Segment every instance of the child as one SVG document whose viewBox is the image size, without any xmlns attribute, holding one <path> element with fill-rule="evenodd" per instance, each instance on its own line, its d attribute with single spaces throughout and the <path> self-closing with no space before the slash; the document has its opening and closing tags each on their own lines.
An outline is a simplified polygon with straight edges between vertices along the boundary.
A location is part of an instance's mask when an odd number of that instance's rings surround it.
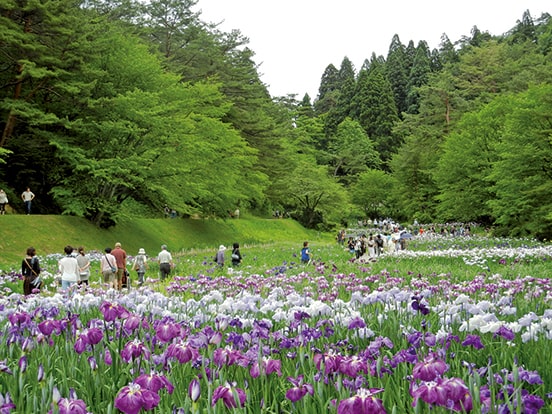
<svg viewBox="0 0 552 414">
<path fill-rule="evenodd" d="M 303 264 L 307 264 L 310 262 L 311 258 L 310 250 L 308 246 L 308 241 L 306 241 L 303 243 L 303 247 L 301 251 L 301 261 Z"/>
</svg>

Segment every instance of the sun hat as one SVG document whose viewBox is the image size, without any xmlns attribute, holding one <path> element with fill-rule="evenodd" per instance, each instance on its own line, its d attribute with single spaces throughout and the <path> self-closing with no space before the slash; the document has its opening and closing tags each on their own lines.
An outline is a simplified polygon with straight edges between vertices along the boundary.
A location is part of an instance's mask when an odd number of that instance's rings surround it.
<svg viewBox="0 0 552 414">
<path fill-rule="evenodd" d="M 145 250 L 144 248 L 140 248 L 138 252 L 138 254 L 140 254 L 145 255 L 146 253 L 145 254 Z"/>
<path fill-rule="evenodd" d="M 219 248 L 219 250 L 226 250 L 226 247 L 224 245 L 220 245 Z"/>
</svg>

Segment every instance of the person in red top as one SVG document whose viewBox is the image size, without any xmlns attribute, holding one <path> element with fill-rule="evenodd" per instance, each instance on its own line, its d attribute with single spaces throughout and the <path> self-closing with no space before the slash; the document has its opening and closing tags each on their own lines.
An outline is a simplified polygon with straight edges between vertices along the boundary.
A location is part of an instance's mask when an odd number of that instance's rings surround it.
<svg viewBox="0 0 552 414">
<path fill-rule="evenodd" d="M 121 243 L 117 242 L 114 249 L 110 253 L 116 258 L 117 274 L 116 272 L 117 285 L 117 289 L 122 290 L 123 276 L 126 269 L 126 262 L 127 256 L 126 251 L 121 248 Z"/>
</svg>

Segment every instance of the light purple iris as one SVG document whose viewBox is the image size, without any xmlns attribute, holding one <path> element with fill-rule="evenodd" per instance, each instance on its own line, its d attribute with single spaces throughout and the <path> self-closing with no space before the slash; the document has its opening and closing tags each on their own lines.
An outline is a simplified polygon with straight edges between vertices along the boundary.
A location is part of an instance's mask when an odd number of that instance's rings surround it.
<svg viewBox="0 0 552 414">
<path fill-rule="evenodd" d="M 6 392 L 5 396 L 0 393 L 0 413 L 4 414 L 4 413 L 8 414 L 12 411 L 10 410 L 14 410 L 17 408 L 16 406 L 11 399 L 11 396 L 9 392 Z"/>
<path fill-rule="evenodd" d="M 376 398 L 374 395 L 384 390 L 382 389 L 364 389 L 362 388 L 358 390 L 357 394 L 349 398 L 340 401 L 337 412 L 339 414 L 385 414 L 386 412 L 385 408 L 381 399 Z"/>
<path fill-rule="evenodd" d="M 125 414 L 138 414 L 142 408 L 145 410 L 151 410 L 159 404 L 160 399 L 159 395 L 155 392 L 143 388 L 138 384 L 132 383 L 127 386 L 122 388 L 117 395 L 115 399 L 115 407 Z"/>
<path fill-rule="evenodd" d="M 194 378 L 190 383 L 188 389 L 188 394 L 190 398 L 193 402 L 197 402 L 200 396 L 201 392 L 200 384 L 198 379 Z"/>
<path fill-rule="evenodd" d="M 213 393 L 212 402 L 212 406 L 215 406 L 218 400 L 222 399 L 224 404 L 228 408 L 232 408 L 243 407 L 246 400 L 246 396 L 245 391 L 230 384 L 227 382 L 225 386 L 220 386 L 215 389 Z"/>
</svg>

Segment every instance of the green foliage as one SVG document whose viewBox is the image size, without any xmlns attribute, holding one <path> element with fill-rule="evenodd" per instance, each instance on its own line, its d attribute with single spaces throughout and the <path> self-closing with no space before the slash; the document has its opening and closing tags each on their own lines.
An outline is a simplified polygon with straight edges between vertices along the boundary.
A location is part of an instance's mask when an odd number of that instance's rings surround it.
<svg viewBox="0 0 552 414">
<path fill-rule="evenodd" d="M 259 219 L 242 213 L 239 219 L 226 220 L 214 219 L 163 219 L 161 210 L 155 219 L 128 219 L 109 229 L 100 229 L 83 218 L 64 216 L 43 215 L 39 216 L 13 215 L 9 214 L 2 217 L 3 238 L 0 242 L 2 253 L 0 257 L 0 266 L 4 269 L 19 266 L 27 248 L 32 245 L 36 248 L 38 256 L 45 256 L 49 254 L 62 253 L 65 245 L 83 246 L 89 251 L 96 250 L 101 251 L 108 246 L 112 247 L 117 242 L 121 242 L 128 254 L 136 254 L 139 248 L 144 248 L 150 256 L 159 253 L 161 244 L 166 244 L 173 253 L 186 252 L 199 249 L 203 251 L 207 249 L 213 251 L 221 244 L 229 245 L 238 241 L 241 245 L 279 243 L 301 243 L 306 240 L 325 242 L 333 240 L 332 235 L 310 231 L 300 226 L 296 221 L 287 219 Z"/>
<path fill-rule="evenodd" d="M 370 169 L 360 174 L 356 182 L 351 189 L 351 202 L 355 205 L 364 213 L 364 217 L 369 217 L 373 218 L 395 216 L 393 209 L 391 196 L 393 185 L 393 177 L 389 174 L 380 170 Z"/>
</svg>

